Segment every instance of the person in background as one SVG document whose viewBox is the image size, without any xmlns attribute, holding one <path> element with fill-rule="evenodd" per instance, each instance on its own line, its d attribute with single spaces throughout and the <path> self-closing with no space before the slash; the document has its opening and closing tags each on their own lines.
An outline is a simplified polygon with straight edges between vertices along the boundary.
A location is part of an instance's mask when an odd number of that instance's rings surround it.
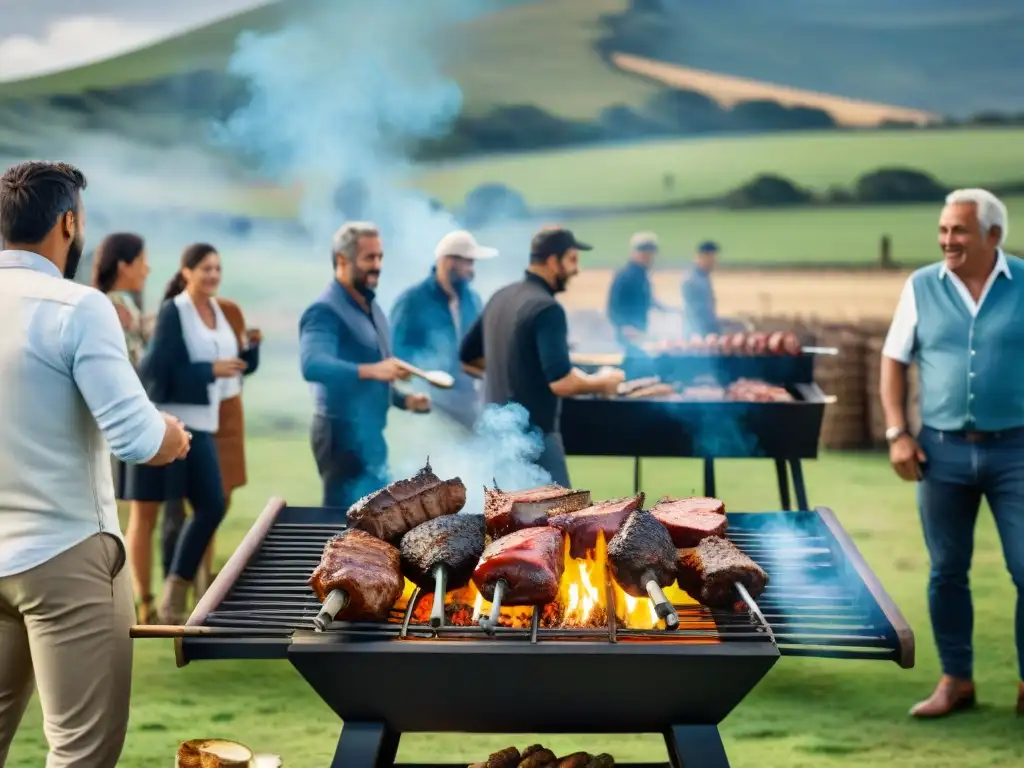
<svg viewBox="0 0 1024 768">
<path fill-rule="evenodd" d="M 471 430 L 480 413 L 480 398 L 476 389 L 476 380 L 463 373 L 459 360 L 459 346 L 465 333 L 480 315 L 482 304 L 480 297 L 470 286 L 475 274 L 474 267 L 476 261 L 494 258 L 499 254 L 496 249 L 479 245 L 468 231 L 454 231 L 444 236 L 435 247 L 435 264 L 427 278 L 403 292 L 396 301 L 391 316 L 393 352 L 396 356 L 423 369 L 441 369 L 454 376 L 455 384 L 450 390 L 441 390 L 433 397 L 433 404 Z"/>
<path fill-rule="evenodd" d="M 81 171 L 64 163 L 28 162 L 9 168 L 0 179 L 0 431 L 0 765 L 7 763 L 8 751 L 34 690 L 38 689 L 49 750 L 47 768 L 115 768 L 122 752 L 129 716 L 133 652 L 129 631 L 135 617 L 111 474 L 110 451 L 124 462 L 166 466 L 189 453 L 189 437 L 179 420 L 161 413 L 151 404 L 128 357 L 122 326 L 110 301 L 94 288 L 73 282 L 83 250 L 85 214 L 80 192 L 87 184 Z"/>
<path fill-rule="evenodd" d="M 688 338 L 694 335 L 705 336 L 712 333 L 720 333 L 722 329 L 717 313 L 715 296 L 710 276 L 716 265 L 719 248 L 713 241 L 705 241 L 699 245 L 693 264 L 682 284 L 682 289 L 684 324 L 684 337 Z"/>
<path fill-rule="evenodd" d="M 624 346 L 639 339 L 647 332 L 650 309 L 670 311 L 654 297 L 650 277 L 650 272 L 659 250 L 657 235 L 649 232 L 641 232 L 633 235 L 630 242 L 631 252 L 628 263 L 615 274 L 609 293 L 607 305 L 607 316 L 615 330 L 617 341 Z"/>
<path fill-rule="evenodd" d="M 554 482 L 570 487 L 563 441 L 560 432 L 560 398 L 597 393 L 614 394 L 624 377 L 622 371 L 613 369 L 597 374 L 589 375 L 573 367 L 570 361 L 567 317 L 564 309 L 556 298 L 578 272 L 579 251 L 591 250 L 591 246 L 578 241 L 570 230 L 547 226 L 532 238 L 529 265 L 523 280 L 503 288 L 491 297 L 479 318 L 467 332 L 460 349 L 460 359 L 467 373 L 484 379 L 485 401 L 502 406 L 510 402 L 517 402 L 528 412 L 531 425 L 543 435 L 543 449 L 536 463 L 551 475 Z"/>
<path fill-rule="evenodd" d="M 140 367 L 140 375 L 151 400 L 182 420 L 194 434 L 188 460 L 166 468 L 138 468 L 132 480 L 141 492 L 157 502 L 188 498 L 192 511 L 182 530 L 158 605 L 159 620 L 167 624 L 180 624 L 185 620 L 188 591 L 225 511 L 225 498 L 214 436 L 219 430 L 220 402 L 240 394 L 242 374 L 255 363 L 256 351 L 239 349 L 238 338 L 214 298 L 221 281 L 220 255 L 209 244 L 197 243 L 184 249 L 179 270 L 168 284 L 157 320 L 154 334 Z M 152 537 L 157 503 L 152 505 L 154 514 L 146 518 L 148 537 Z M 148 589 L 148 574 L 138 574 L 144 581 L 135 588 Z"/>
<path fill-rule="evenodd" d="M 346 510 L 361 497 L 388 484 L 388 448 L 384 436 L 390 406 L 417 412 L 429 412 L 431 399 L 425 394 L 402 394 L 393 387 L 395 381 L 408 379 L 410 374 L 398 359 L 392 357 L 388 321 L 375 299 L 384 257 L 379 230 L 369 222 L 347 222 L 334 234 L 332 246 L 333 279 L 317 299 L 302 313 L 299 325 L 301 373 L 310 384 L 316 404 L 311 433 L 312 450 L 323 485 L 323 506 Z"/>
<path fill-rule="evenodd" d="M 944 260 L 913 272 L 905 284 L 882 351 L 880 389 L 892 465 L 900 479 L 917 483 L 917 503 L 931 564 L 928 585 L 929 610 L 943 674 L 933 695 L 911 708 L 911 716 L 928 719 L 975 706 L 972 637 L 974 620 L 969 578 L 976 522 L 982 496 L 991 508 L 1007 567 L 1017 591 L 1015 627 L 1018 670 L 1017 713 L 1024 716 L 1024 330 L 1024 262 L 1002 250 L 1009 229 L 1006 205 L 985 189 L 965 189 L 951 192 L 939 217 L 938 239 Z M 909 433 L 906 408 L 908 364 L 916 360 L 919 367 L 921 428 L 916 438 Z"/>
<path fill-rule="evenodd" d="M 244 418 L 241 387 L 238 393 L 220 400 L 218 429 L 214 436 L 225 498 L 225 512 L 230 509 L 232 492 L 247 483 L 245 451 Z M 244 376 L 251 376 L 259 367 L 259 349 L 263 334 L 256 328 L 247 328 L 242 311 L 236 303 L 216 296 L 215 300 L 236 337 L 238 345 L 247 364 Z M 170 572 L 179 538 L 186 519 L 184 499 L 174 499 L 165 503 L 162 517 L 160 541 L 165 578 Z M 200 600 L 214 579 L 213 566 L 215 538 L 212 536 L 194 581 L 195 600 Z"/>
</svg>

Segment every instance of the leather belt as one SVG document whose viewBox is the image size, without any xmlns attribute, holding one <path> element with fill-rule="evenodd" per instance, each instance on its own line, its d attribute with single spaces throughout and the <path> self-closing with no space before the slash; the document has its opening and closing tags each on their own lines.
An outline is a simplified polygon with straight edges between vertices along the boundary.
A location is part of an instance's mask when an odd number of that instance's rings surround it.
<svg viewBox="0 0 1024 768">
<path fill-rule="evenodd" d="M 1013 437 L 1024 435 L 1024 427 L 1017 427 L 1004 430 L 994 431 L 965 430 L 945 431 L 940 431 L 941 436 L 947 436 L 956 438 L 972 444 L 976 444 L 992 442 Z"/>
</svg>

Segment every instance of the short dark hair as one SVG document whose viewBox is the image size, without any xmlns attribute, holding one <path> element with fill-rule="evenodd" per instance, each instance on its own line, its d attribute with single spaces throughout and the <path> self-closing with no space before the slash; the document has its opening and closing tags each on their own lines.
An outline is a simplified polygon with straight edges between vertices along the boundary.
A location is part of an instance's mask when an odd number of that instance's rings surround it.
<svg viewBox="0 0 1024 768">
<path fill-rule="evenodd" d="M 37 161 L 29 161 L 12 166 L 0 178 L 0 238 L 4 243 L 23 244 L 35 244 L 41 242 L 66 212 L 77 212 L 80 200 L 80 192 L 87 187 L 86 178 L 79 169 L 69 164 Z"/>
<path fill-rule="evenodd" d="M 573 248 L 583 251 L 593 250 L 591 245 L 578 241 L 572 231 L 558 226 L 546 226 L 539 230 L 531 240 L 530 259 L 530 264 L 541 264 L 547 261 L 551 256 L 555 256 L 560 260 Z"/>
</svg>

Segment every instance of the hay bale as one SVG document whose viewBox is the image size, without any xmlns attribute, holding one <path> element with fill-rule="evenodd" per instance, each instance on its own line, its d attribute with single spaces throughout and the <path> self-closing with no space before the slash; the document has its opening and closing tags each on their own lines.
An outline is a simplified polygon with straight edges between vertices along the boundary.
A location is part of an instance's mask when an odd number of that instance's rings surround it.
<svg viewBox="0 0 1024 768">
<path fill-rule="evenodd" d="M 815 381 L 826 394 L 834 396 L 838 402 L 826 405 L 820 442 L 823 448 L 835 450 L 863 449 L 869 442 L 867 424 L 866 371 L 866 337 L 855 326 L 839 325 L 826 325 L 814 330 L 818 345 L 838 348 L 838 356 L 818 358 L 815 369 Z"/>
</svg>

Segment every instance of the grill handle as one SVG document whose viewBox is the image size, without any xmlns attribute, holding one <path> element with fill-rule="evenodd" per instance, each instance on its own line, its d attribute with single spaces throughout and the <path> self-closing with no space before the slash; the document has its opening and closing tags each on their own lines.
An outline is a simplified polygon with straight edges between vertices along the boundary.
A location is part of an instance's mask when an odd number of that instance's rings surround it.
<svg viewBox="0 0 1024 768">
<path fill-rule="evenodd" d="M 145 639 L 165 639 L 191 637 L 289 637 L 293 634 L 293 630 L 263 628 L 225 627 L 194 625 L 135 625 L 130 628 L 129 634 L 130 638 Z"/>
<path fill-rule="evenodd" d="M 349 600 L 349 596 L 344 590 L 338 589 L 334 589 L 327 596 L 320 611 L 313 620 L 315 630 L 322 633 L 330 624 L 338 613 L 342 611 L 348 604 Z"/>
<path fill-rule="evenodd" d="M 667 629 L 672 630 L 676 629 L 679 624 L 678 616 L 672 603 L 666 596 L 652 571 L 646 571 L 641 579 L 644 581 L 646 590 L 655 607 L 656 614 L 664 621 Z"/>
<path fill-rule="evenodd" d="M 435 585 L 432 609 L 429 621 L 431 627 L 438 628 L 443 627 L 445 615 L 444 604 L 447 583 L 447 569 L 442 563 L 433 567 L 433 576 Z"/>
<path fill-rule="evenodd" d="M 507 587 L 507 583 L 503 580 L 499 580 L 495 585 L 494 589 L 494 593 L 489 616 L 481 616 L 478 622 L 488 635 L 494 634 L 499 621 L 502 601 L 504 593 Z"/>
</svg>

